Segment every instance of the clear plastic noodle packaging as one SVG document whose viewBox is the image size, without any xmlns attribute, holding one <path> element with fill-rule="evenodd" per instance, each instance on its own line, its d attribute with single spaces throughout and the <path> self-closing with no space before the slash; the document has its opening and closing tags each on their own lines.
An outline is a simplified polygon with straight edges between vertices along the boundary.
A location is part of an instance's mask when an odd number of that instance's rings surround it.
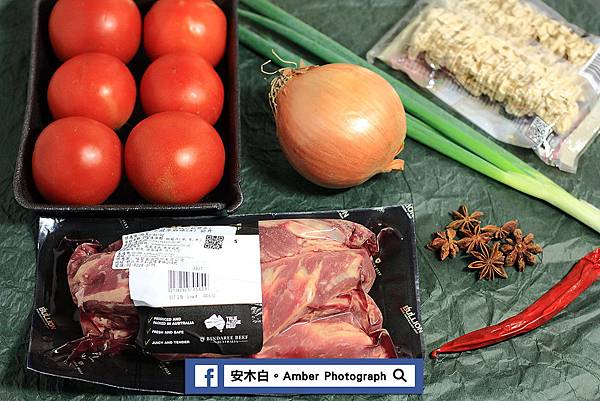
<svg viewBox="0 0 600 401">
<path fill-rule="evenodd" d="M 427 89 L 494 138 L 510 144 L 533 149 L 544 162 L 568 172 L 576 172 L 578 159 L 600 130 L 600 39 L 567 22 L 555 11 L 537 0 L 421 0 L 367 53 L 370 62 L 380 59 L 393 68 L 404 72 L 417 84 Z"/>
</svg>

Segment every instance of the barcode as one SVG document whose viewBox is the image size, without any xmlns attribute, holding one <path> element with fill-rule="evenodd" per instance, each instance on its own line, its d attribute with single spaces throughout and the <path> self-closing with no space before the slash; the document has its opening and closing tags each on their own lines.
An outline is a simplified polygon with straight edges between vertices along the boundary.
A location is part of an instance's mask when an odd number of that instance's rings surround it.
<svg viewBox="0 0 600 401">
<path fill-rule="evenodd" d="M 588 62 L 585 66 L 581 73 L 588 81 L 596 92 L 596 93 L 600 93 L 600 48 Z"/>
<path fill-rule="evenodd" d="M 200 272 L 180 271 L 168 270 L 168 288 L 169 292 L 184 291 L 199 291 L 208 290 L 209 286 L 208 278 L 208 274 Z"/>
<path fill-rule="evenodd" d="M 204 245 L 204 248 L 209 249 L 215 249 L 217 250 L 222 249 L 223 244 L 224 240 L 224 236 L 219 236 L 207 235 L 206 238 Z"/>
</svg>

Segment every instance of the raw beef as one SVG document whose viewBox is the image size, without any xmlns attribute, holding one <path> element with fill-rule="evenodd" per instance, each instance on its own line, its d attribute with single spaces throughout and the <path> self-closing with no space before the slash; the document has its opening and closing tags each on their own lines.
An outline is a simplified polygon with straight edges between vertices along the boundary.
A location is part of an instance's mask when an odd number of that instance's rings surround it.
<svg viewBox="0 0 600 401">
<path fill-rule="evenodd" d="M 117 353 L 133 341 L 137 333 L 138 323 L 137 311 L 129 295 L 129 273 L 127 269 L 115 270 L 111 268 L 115 253 L 121 246 L 121 241 L 117 241 L 100 253 L 101 247 L 98 243 L 85 243 L 77 247 L 70 259 L 67 269 L 68 281 L 73 301 L 78 307 L 80 314 L 80 322 L 84 336 L 83 340 L 77 340 L 68 345 L 72 356 L 89 352 Z"/>
<path fill-rule="evenodd" d="M 331 250 L 366 249 L 371 252 L 376 251 L 377 247 L 373 233 L 362 225 L 342 220 L 328 220 L 302 219 L 300 220 L 273 220 L 260 222 L 261 263 L 267 262 L 308 252 Z"/>
<path fill-rule="evenodd" d="M 379 309 L 372 299 L 363 292 L 356 290 L 348 294 L 343 295 L 333 300 L 321 310 L 315 311 L 305 316 L 299 321 L 264 343 L 263 348 L 255 357 L 260 358 L 385 358 L 394 356 L 394 348 L 391 339 L 386 331 L 382 329 L 383 318 Z"/>
<path fill-rule="evenodd" d="M 382 328 L 383 318 L 376 304 L 367 294 L 376 278 L 371 256 L 377 249 L 376 239 L 371 231 L 358 224 L 342 220 L 324 220 L 302 219 L 265 221 L 259 223 L 263 300 L 263 350 L 253 357 L 294 358 L 373 358 L 396 357 L 390 335 Z M 68 264 L 69 285 L 73 300 L 78 307 L 84 338 L 72 343 L 73 356 L 84 352 L 115 353 L 132 343 L 137 333 L 138 321 L 136 309 L 129 295 L 128 269 L 112 270 L 112 264 L 115 253 L 122 245 L 117 241 L 101 252 L 98 243 L 85 243 L 77 247 Z"/>
<path fill-rule="evenodd" d="M 298 255 L 262 264 L 263 282 L 263 336 L 266 341 L 301 318 L 312 310 L 321 308 L 338 295 L 347 293 L 357 288 L 366 290 L 370 289 L 374 278 L 370 273 L 373 269 L 369 255 L 365 250 L 347 250 L 342 252 L 338 251 L 324 251 Z"/>
<path fill-rule="evenodd" d="M 388 333 L 384 330 L 367 333 L 361 329 L 355 317 L 350 313 L 342 313 L 330 316 L 311 320 L 306 322 L 302 321 L 296 323 L 264 344 L 261 352 L 254 356 L 257 358 L 389 358 L 394 356 L 394 348 Z"/>
</svg>

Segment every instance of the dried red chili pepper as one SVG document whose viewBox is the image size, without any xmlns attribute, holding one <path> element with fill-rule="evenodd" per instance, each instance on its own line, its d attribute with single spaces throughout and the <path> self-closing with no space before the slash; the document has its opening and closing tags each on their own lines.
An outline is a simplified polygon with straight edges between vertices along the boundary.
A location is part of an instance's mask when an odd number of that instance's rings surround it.
<svg viewBox="0 0 600 401">
<path fill-rule="evenodd" d="M 544 324 L 565 308 L 600 277 L 600 247 L 579 261 L 564 278 L 530 306 L 520 313 L 497 324 L 474 331 L 457 338 L 443 345 L 431 353 L 431 358 L 437 358 L 438 354 L 468 351 L 492 345 L 530 331 Z"/>
</svg>

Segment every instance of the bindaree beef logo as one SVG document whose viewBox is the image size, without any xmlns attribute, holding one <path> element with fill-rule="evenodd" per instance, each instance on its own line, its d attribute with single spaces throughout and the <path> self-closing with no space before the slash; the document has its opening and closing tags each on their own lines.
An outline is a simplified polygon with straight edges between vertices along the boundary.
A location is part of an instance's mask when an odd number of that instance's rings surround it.
<svg viewBox="0 0 600 401">
<path fill-rule="evenodd" d="M 40 307 L 36 309 L 36 310 L 41 319 L 47 328 L 51 330 L 56 330 L 56 326 L 54 322 L 51 317 L 50 313 L 46 307 Z"/>
</svg>

